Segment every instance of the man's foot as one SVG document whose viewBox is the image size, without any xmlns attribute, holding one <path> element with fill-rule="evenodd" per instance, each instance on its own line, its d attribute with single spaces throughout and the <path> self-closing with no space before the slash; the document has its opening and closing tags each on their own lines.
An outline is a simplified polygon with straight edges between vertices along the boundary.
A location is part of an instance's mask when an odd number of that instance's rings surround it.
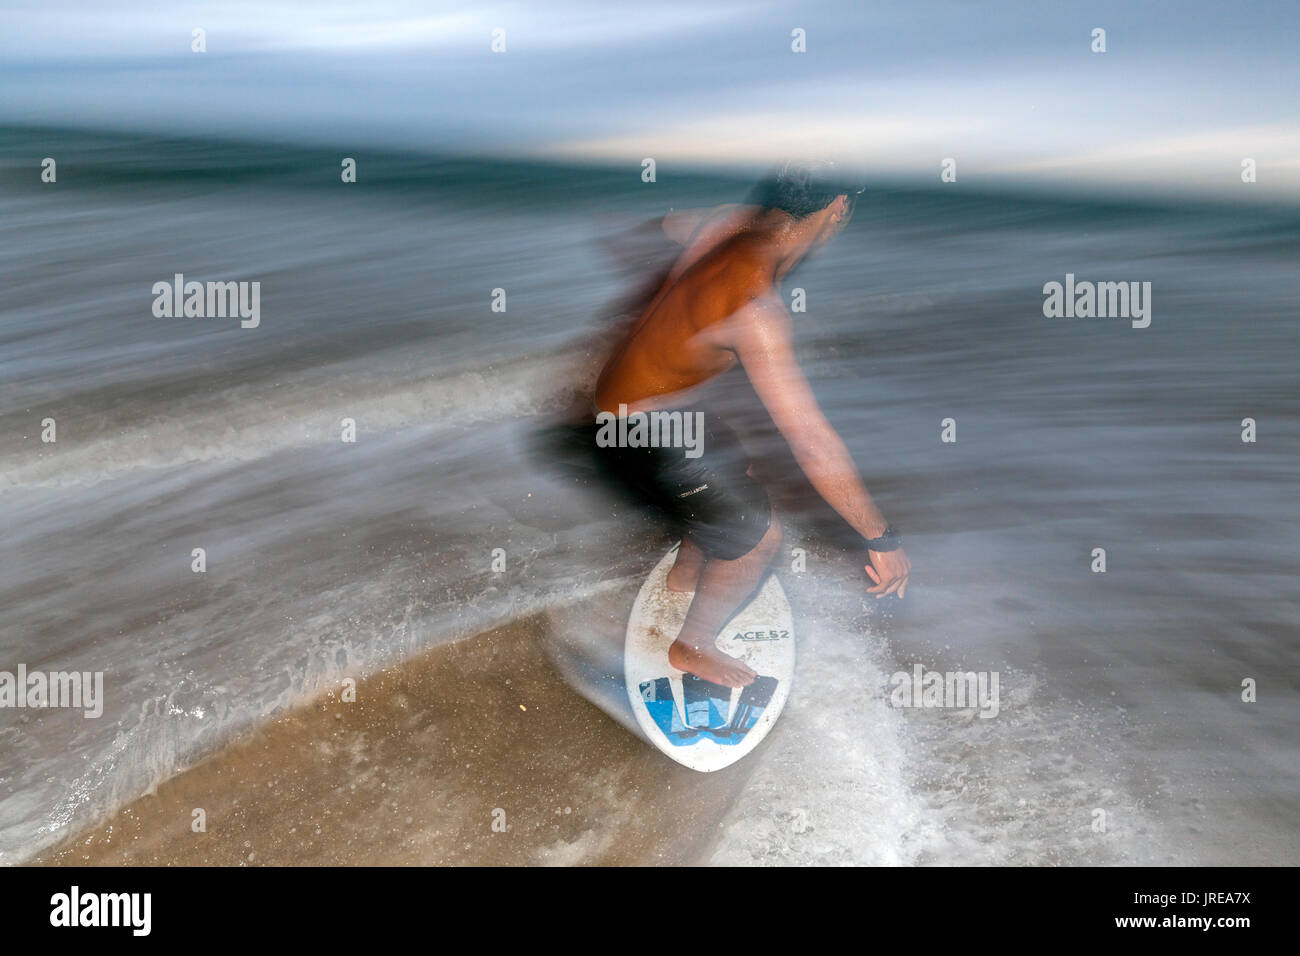
<svg viewBox="0 0 1300 956">
<path fill-rule="evenodd" d="M 743 687 L 753 682 L 758 674 L 739 660 L 724 653 L 711 643 L 706 647 L 694 647 L 678 639 L 669 647 L 668 660 L 673 667 L 718 684 L 731 687 Z"/>
</svg>

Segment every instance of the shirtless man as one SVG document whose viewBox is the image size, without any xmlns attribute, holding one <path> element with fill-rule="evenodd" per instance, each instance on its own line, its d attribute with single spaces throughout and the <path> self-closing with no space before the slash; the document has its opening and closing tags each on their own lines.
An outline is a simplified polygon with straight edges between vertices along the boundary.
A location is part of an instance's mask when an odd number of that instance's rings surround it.
<svg viewBox="0 0 1300 956">
<path fill-rule="evenodd" d="M 686 251 L 600 373 L 594 396 L 596 411 L 617 414 L 688 408 L 699 387 L 739 363 L 812 486 L 863 538 L 870 562 L 864 568 L 874 582 L 869 594 L 904 596 L 911 567 L 898 537 L 873 502 L 841 438 L 826 419 L 794 355 L 790 319 L 780 292 L 780 281 L 810 250 L 836 236 L 847 224 L 859 189 L 838 185 L 813 168 L 788 165 L 757 188 L 753 207 L 743 207 L 697 229 Z M 690 459 L 681 448 L 603 449 L 617 478 L 667 513 L 684 534 L 668 583 L 671 589 L 695 593 L 683 626 L 668 654 L 673 667 L 725 686 L 746 686 L 758 676 L 747 665 L 717 649 L 716 635 L 764 579 L 781 542 L 781 525 L 765 494 L 736 457 L 738 442 L 724 423 L 706 413 L 703 455 Z"/>
</svg>

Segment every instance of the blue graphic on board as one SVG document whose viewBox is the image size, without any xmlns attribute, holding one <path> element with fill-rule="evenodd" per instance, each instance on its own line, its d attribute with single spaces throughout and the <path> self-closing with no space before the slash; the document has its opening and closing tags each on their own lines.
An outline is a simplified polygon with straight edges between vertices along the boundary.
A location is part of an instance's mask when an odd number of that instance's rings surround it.
<svg viewBox="0 0 1300 956">
<path fill-rule="evenodd" d="M 778 685 L 777 678 L 761 676 L 744 689 L 729 720 L 731 689 L 688 674 L 683 677 L 683 705 L 687 723 L 683 724 L 673 697 L 669 678 L 664 677 L 639 684 L 641 697 L 648 712 L 659 728 L 675 746 L 689 746 L 703 739 L 711 739 L 721 745 L 734 745 L 743 741 L 746 734 L 758 721 Z"/>
</svg>

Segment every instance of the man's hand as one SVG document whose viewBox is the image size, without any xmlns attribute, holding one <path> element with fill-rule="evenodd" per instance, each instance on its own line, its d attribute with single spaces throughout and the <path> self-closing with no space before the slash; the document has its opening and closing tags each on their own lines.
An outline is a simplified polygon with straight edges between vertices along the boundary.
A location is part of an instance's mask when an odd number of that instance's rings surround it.
<svg viewBox="0 0 1300 956">
<path fill-rule="evenodd" d="M 911 565 L 903 549 L 899 548 L 888 552 L 867 551 L 871 563 L 865 566 L 865 571 L 877 585 L 868 589 L 868 593 L 875 594 L 878 598 L 897 592 L 898 597 L 903 598 L 910 573 Z"/>
</svg>

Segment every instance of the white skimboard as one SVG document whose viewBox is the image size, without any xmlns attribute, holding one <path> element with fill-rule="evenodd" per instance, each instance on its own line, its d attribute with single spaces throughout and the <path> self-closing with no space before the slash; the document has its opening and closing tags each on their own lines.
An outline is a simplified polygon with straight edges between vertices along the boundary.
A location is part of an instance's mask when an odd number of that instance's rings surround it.
<svg viewBox="0 0 1300 956">
<path fill-rule="evenodd" d="M 632 710 L 642 731 L 655 746 L 676 761 L 699 772 L 717 771 L 739 760 L 755 748 L 774 725 L 788 697 L 796 662 L 791 609 L 776 575 L 769 575 L 756 596 L 728 622 L 716 643 L 723 652 L 739 658 L 761 676 L 746 688 L 729 688 L 689 675 L 669 665 L 667 651 L 679 632 L 694 594 L 669 591 L 666 578 L 677 557 L 676 545 L 656 565 L 640 590 L 630 615 L 625 642 L 625 682 Z"/>
</svg>

